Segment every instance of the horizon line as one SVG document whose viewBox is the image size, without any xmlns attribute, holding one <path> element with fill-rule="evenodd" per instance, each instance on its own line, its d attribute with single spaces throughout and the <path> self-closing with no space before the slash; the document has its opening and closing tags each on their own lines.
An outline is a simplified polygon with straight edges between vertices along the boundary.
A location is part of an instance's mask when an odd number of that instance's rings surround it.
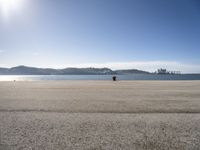
<svg viewBox="0 0 200 150">
<path fill-rule="evenodd" d="M 11 68 L 19 66 L 23 66 L 37 68 L 47 68 L 56 69 L 75 68 L 108 68 L 112 70 L 133 69 L 135 69 L 150 72 L 154 72 L 158 69 L 162 68 L 166 69 L 170 71 L 179 71 L 182 73 L 200 73 L 200 66 L 195 64 L 188 64 L 176 61 L 131 61 L 127 62 L 113 62 L 95 63 L 88 63 L 70 64 L 66 64 L 60 65 L 56 64 L 42 65 L 26 64 L 20 65 L 22 64 L 12 65 L 6 65 L 0 64 L 1 68 Z"/>
</svg>

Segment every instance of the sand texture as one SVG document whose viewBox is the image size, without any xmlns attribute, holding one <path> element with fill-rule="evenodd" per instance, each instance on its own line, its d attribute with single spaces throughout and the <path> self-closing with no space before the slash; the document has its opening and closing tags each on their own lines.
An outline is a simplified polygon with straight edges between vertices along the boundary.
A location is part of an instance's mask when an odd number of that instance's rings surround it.
<svg viewBox="0 0 200 150">
<path fill-rule="evenodd" d="M 200 81 L 119 81 L 115 82 L 107 81 L 48 81 L 43 82 L 0 82 L 0 150 L 16 150 L 27 149 L 42 150 L 85 149 L 112 149 L 161 150 L 176 149 L 185 150 L 192 149 L 196 150 L 200 149 Z"/>
<path fill-rule="evenodd" d="M 100 113 L 98 112 L 107 113 L 157 113 L 155 112 L 164 113 L 181 113 L 179 112 L 188 113 L 193 112 L 200 113 L 200 81 L 121 81 L 117 82 L 105 81 L 61 81 L 57 82 L 0 82 L 0 111 L 40 111 L 67 112 Z"/>
</svg>

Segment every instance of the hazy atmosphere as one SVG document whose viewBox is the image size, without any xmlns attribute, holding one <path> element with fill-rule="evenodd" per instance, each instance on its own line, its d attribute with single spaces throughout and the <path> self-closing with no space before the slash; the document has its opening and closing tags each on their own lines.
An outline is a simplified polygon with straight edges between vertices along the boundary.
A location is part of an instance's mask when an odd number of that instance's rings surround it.
<svg viewBox="0 0 200 150">
<path fill-rule="evenodd" d="M 57 0 L 59 1 L 51 0 L 0 0 L 0 67 L 11 67 L 19 65 L 23 65 L 37 67 L 51 67 L 55 68 L 76 67 L 109 67 L 112 69 L 129 69 L 134 68 L 149 71 L 154 71 L 158 68 L 163 67 L 172 70 L 178 70 L 184 73 L 200 73 L 200 15 L 200 0 L 194 0 L 127 0 Z"/>
<path fill-rule="evenodd" d="M 200 150 L 200 41 L 200 0 L 0 0 L 0 150 L 75 150 L 187 150 Z"/>
</svg>

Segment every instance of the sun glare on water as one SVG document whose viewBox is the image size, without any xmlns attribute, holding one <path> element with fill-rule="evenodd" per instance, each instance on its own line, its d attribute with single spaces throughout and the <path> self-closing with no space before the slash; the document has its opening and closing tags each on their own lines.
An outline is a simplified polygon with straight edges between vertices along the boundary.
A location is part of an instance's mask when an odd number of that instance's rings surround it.
<svg viewBox="0 0 200 150">
<path fill-rule="evenodd" d="M 14 14 L 20 11 L 21 10 L 24 3 L 24 0 L 0 0 L 0 12 L 3 16 L 4 17 L 8 17 L 12 14 Z"/>
</svg>

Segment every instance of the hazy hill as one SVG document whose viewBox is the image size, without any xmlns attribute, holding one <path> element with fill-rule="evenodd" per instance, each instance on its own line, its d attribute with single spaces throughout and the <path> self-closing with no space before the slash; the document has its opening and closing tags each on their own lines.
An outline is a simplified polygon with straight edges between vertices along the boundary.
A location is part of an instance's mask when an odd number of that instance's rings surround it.
<svg viewBox="0 0 200 150">
<path fill-rule="evenodd" d="M 7 74 L 9 69 L 5 68 L 0 68 L 0 74 Z"/>
<path fill-rule="evenodd" d="M 108 68 L 69 68 L 61 69 L 43 68 L 39 68 L 23 66 L 16 66 L 18 67 L 6 68 L 0 68 L 0 75 L 99 75 L 116 74 L 148 74 L 149 72 L 144 71 L 135 69 L 125 70 L 116 70 L 114 71 Z"/>
<path fill-rule="evenodd" d="M 126 70 L 117 70 L 115 71 L 117 75 L 118 74 L 148 74 L 150 73 L 145 71 L 134 69 L 128 69 Z"/>
</svg>

